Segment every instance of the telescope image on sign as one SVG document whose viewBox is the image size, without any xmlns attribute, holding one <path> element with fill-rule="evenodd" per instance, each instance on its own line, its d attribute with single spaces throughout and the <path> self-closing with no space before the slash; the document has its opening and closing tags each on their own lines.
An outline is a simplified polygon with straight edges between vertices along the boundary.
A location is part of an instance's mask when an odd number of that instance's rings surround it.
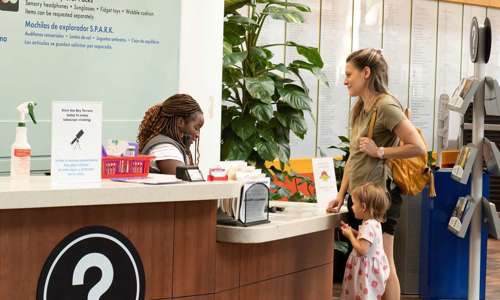
<svg viewBox="0 0 500 300">
<path fill-rule="evenodd" d="M 70 145 L 73 146 L 73 149 L 77 149 L 75 148 L 81 149 L 80 144 L 79 142 L 81 137 L 83 136 L 84 132 L 83 130 L 79 130 L 77 134 L 76 134 L 74 138 L 71 142 Z"/>
</svg>

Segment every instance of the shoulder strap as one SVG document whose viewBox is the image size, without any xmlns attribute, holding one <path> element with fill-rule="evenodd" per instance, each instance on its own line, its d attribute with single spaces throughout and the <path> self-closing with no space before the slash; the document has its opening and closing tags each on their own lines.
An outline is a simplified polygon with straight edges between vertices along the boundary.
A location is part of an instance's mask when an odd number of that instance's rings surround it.
<svg viewBox="0 0 500 300">
<path fill-rule="evenodd" d="M 372 112 L 369 124 L 367 137 L 371 139 L 373 139 L 373 134 L 377 117 L 378 111 L 378 107 L 375 107 L 373 112 Z"/>
<path fill-rule="evenodd" d="M 373 134 L 376 122 L 378 111 L 378 106 L 379 101 L 382 97 L 382 95 L 378 95 L 372 107 L 372 111 L 369 123 L 367 138 L 373 139 Z"/>
<path fill-rule="evenodd" d="M 145 155 L 149 154 L 150 150 L 154 147 L 161 144 L 170 144 L 176 147 L 182 154 L 184 159 L 184 163 L 188 165 L 188 157 L 186 152 L 185 151 L 183 146 L 176 141 L 171 138 L 167 136 L 163 135 L 160 134 L 152 138 L 145 146 L 142 151 L 142 154 L 146 154 Z"/>
</svg>

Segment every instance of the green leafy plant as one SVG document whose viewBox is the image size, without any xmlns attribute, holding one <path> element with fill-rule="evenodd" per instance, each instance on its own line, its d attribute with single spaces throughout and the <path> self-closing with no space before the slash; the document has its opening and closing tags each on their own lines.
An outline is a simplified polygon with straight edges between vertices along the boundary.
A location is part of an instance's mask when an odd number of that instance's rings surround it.
<svg viewBox="0 0 500 300">
<path fill-rule="evenodd" d="M 263 169 L 266 162 L 277 159 L 286 165 L 290 157 L 290 132 L 302 139 L 307 131 L 305 113 L 311 113 L 312 100 L 309 95 L 309 90 L 303 78 L 303 72 L 309 72 L 314 75 L 322 82 L 327 82 L 322 72 L 323 62 L 317 48 L 305 46 L 289 41 L 263 45 L 259 43 L 262 28 L 269 18 L 289 23 L 300 23 L 304 21 L 304 13 L 310 12 L 310 7 L 297 3 L 272 0 L 225 0 L 224 37 L 222 127 L 222 160 L 246 160 Z M 293 47 L 303 59 L 294 60 L 287 64 L 272 62 L 273 53 L 270 49 L 277 46 Z M 249 12 L 247 17 L 237 11 L 242 9 Z"/>
<path fill-rule="evenodd" d="M 285 187 L 272 183 L 271 189 L 273 193 L 270 200 L 279 200 L 287 197 L 288 201 L 297 202 L 305 202 L 316 203 L 317 199 L 314 190 L 314 183 L 312 179 L 308 177 L 300 175 L 295 172 L 286 170 L 284 171 L 278 170 L 273 167 L 272 168 L 273 175 L 277 177 L 280 182 L 284 182 L 288 181 L 293 183 L 295 187 L 295 192 L 292 193 L 290 190 Z M 303 186 L 304 184 L 308 193 L 307 195 L 300 191 L 299 187 Z"/>
</svg>

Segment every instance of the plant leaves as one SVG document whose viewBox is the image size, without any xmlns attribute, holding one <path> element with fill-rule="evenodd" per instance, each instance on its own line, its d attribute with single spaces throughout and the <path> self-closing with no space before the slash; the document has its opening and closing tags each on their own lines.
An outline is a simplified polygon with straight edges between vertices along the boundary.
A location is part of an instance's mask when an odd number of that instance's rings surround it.
<svg viewBox="0 0 500 300">
<path fill-rule="evenodd" d="M 261 137 L 268 141 L 275 142 L 275 138 L 273 130 L 271 128 L 260 123 L 257 127 L 257 130 Z"/>
<path fill-rule="evenodd" d="M 221 113 L 222 113 L 222 129 L 223 129 L 229 126 L 232 122 L 233 118 L 241 114 L 236 107 L 232 106 L 223 105 Z"/>
<path fill-rule="evenodd" d="M 301 139 L 303 139 L 307 131 L 307 125 L 303 116 L 303 115 L 297 113 L 295 114 L 290 115 L 290 128 L 295 135 Z"/>
<path fill-rule="evenodd" d="M 232 52 L 232 44 L 226 41 L 224 41 L 223 44 L 223 53 L 224 55 L 231 54 Z"/>
<path fill-rule="evenodd" d="M 315 67 L 312 68 L 312 73 L 313 73 L 320 83 L 325 85 L 328 87 L 330 86 L 327 78 L 325 73 L 319 68 Z"/>
<path fill-rule="evenodd" d="M 262 59 L 267 60 L 268 58 L 267 52 L 262 48 L 258 47 L 251 47 L 249 52 L 251 57 L 254 58 Z"/>
<path fill-rule="evenodd" d="M 267 122 L 271 120 L 273 116 L 273 108 L 271 104 L 269 104 L 257 103 L 256 105 L 251 108 L 250 113 L 258 120 L 263 122 Z"/>
<path fill-rule="evenodd" d="M 228 99 L 231 95 L 231 91 L 227 88 L 223 88 L 222 93 L 222 98 L 224 101 Z"/>
<path fill-rule="evenodd" d="M 349 144 L 350 142 L 349 138 L 345 136 L 338 136 L 339 140 L 343 143 Z"/>
<path fill-rule="evenodd" d="M 303 12 L 311 12 L 311 10 L 309 6 L 303 4 L 297 3 L 288 2 L 282 1 L 281 1 L 270 0 L 265 2 L 271 3 L 275 5 L 279 5 L 287 7 L 294 7 Z"/>
<path fill-rule="evenodd" d="M 282 20 L 288 23 L 302 23 L 304 22 L 304 18 L 303 14 L 299 11 L 297 10 L 289 9 L 282 7 L 272 6 L 268 7 L 262 11 L 262 13 L 267 14 L 269 14 L 273 19 Z"/>
<path fill-rule="evenodd" d="M 290 71 L 286 66 L 285 64 L 281 63 L 276 65 L 272 68 L 286 74 L 290 73 Z"/>
<path fill-rule="evenodd" d="M 300 60 L 293 60 L 289 65 L 290 68 L 295 69 L 303 69 L 308 70 L 312 72 L 314 65 L 310 63 Z"/>
<path fill-rule="evenodd" d="M 239 45 L 245 41 L 245 32 L 246 32 L 244 27 L 238 24 L 232 23 L 224 22 L 224 40 L 229 43 L 235 46 Z"/>
<path fill-rule="evenodd" d="M 227 66 L 223 68 L 223 82 L 226 86 L 231 87 L 236 87 L 238 81 L 242 79 L 243 75 L 240 69 L 229 66 Z"/>
<path fill-rule="evenodd" d="M 228 127 L 222 131 L 222 135 L 221 156 L 222 160 L 246 160 L 250 154 L 253 150 L 253 146 L 241 140 L 234 132 L 231 127 Z"/>
<path fill-rule="evenodd" d="M 233 12 L 248 4 L 252 1 L 248 0 L 224 0 L 224 6 L 225 14 L 229 14 L 227 13 Z"/>
<path fill-rule="evenodd" d="M 278 157 L 281 162 L 288 162 L 290 158 L 291 153 L 290 148 L 289 142 L 287 143 L 278 143 L 279 153 L 278 152 Z"/>
<path fill-rule="evenodd" d="M 259 99 L 267 101 L 266 99 L 270 99 L 274 93 L 274 83 L 272 79 L 267 76 L 260 76 L 262 77 L 250 78 L 245 78 L 245 86 L 250 94 L 254 98 Z"/>
<path fill-rule="evenodd" d="M 247 52 L 234 52 L 223 56 L 223 65 L 226 66 L 232 65 L 236 65 L 240 63 L 244 60 L 245 60 L 247 56 Z"/>
<path fill-rule="evenodd" d="M 302 88 L 296 85 L 288 84 L 283 87 L 285 88 L 279 90 L 280 96 L 281 94 L 280 101 L 281 101 L 296 109 L 300 110 L 304 110 L 311 111 L 312 99 L 306 94 Z"/>
<path fill-rule="evenodd" d="M 258 23 L 254 20 L 251 18 L 239 15 L 234 15 L 227 18 L 227 22 L 232 23 L 243 25 L 258 25 Z"/>
<path fill-rule="evenodd" d="M 324 64 L 323 62 L 320 54 L 318 48 L 302 46 L 298 45 L 296 47 L 298 53 L 304 57 L 311 63 L 316 67 L 321 68 L 323 68 Z"/>
<path fill-rule="evenodd" d="M 306 58 L 308 62 L 312 64 L 314 67 L 323 68 L 324 64 L 320 54 L 318 48 L 313 47 L 309 47 L 298 44 L 294 42 L 289 41 L 285 43 L 288 46 L 295 47 L 297 51 L 298 54 Z"/>
<path fill-rule="evenodd" d="M 256 133 L 255 122 L 252 118 L 243 116 L 244 117 L 238 117 L 233 120 L 231 124 L 231 127 L 238 137 L 245 141 L 246 140 Z"/>
<path fill-rule="evenodd" d="M 256 149 L 261 158 L 267 161 L 273 161 L 278 155 L 279 150 L 277 144 L 273 142 L 266 141 L 260 140 L 255 146 Z"/>
</svg>

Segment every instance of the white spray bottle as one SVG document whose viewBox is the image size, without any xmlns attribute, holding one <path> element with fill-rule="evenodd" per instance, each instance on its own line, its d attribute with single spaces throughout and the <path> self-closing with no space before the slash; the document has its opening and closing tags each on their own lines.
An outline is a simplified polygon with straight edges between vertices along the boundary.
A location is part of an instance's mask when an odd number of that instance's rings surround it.
<svg viewBox="0 0 500 300">
<path fill-rule="evenodd" d="M 15 141 L 11 148 L 11 165 L 10 169 L 11 171 L 10 175 L 12 179 L 28 179 L 30 175 L 31 161 L 31 147 L 27 139 L 26 116 L 28 113 L 34 124 L 37 124 L 34 113 L 35 102 L 23 102 L 17 108 L 19 115 L 19 121 L 16 130 L 16 136 Z"/>
</svg>

